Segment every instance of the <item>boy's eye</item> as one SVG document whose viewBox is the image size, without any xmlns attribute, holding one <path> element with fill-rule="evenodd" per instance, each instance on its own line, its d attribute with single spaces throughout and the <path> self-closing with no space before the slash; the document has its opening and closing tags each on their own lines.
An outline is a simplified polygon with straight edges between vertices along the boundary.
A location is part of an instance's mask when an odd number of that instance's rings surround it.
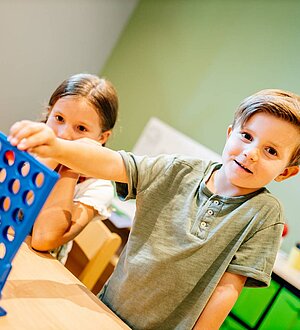
<svg viewBox="0 0 300 330">
<path fill-rule="evenodd" d="M 79 127 L 78 125 L 78 130 L 84 132 L 88 130 L 84 127 L 85 126 L 80 125 Z"/>
<path fill-rule="evenodd" d="M 249 133 L 245 132 L 242 132 L 241 135 L 245 140 L 252 141 L 252 137 Z"/>
<path fill-rule="evenodd" d="M 64 120 L 62 116 L 58 115 L 56 115 L 55 118 L 57 121 L 62 122 Z"/>
<path fill-rule="evenodd" d="M 268 147 L 267 149 L 266 147 L 266 150 L 270 155 L 275 156 L 277 155 L 277 151 L 273 148 L 272 147 Z"/>
</svg>

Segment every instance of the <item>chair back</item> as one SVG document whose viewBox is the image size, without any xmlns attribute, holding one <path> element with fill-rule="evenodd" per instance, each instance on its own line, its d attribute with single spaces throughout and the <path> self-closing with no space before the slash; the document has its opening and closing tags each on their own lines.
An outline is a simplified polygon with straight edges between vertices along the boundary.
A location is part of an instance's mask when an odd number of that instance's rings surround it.
<svg viewBox="0 0 300 330">
<path fill-rule="evenodd" d="M 110 261 L 117 251 L 121 244 L 121 238 L 118 234 L 111 232 L 103 222 L 99 220 L 91 221 L 84 229 L 74 240 L 74 241 L 85 255 L 87 259 L 87 263 L 81 271 L 78 277 L 83 284 L 91 291 Z"/>
</svg>

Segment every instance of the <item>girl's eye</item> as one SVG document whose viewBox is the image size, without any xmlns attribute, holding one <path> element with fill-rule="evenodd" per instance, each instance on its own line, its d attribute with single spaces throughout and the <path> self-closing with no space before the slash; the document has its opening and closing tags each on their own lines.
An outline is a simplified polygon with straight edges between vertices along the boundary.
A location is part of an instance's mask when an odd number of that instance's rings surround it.
<svg viewBox="0 0 300 330">
<path fill-rule="evenodd" d="M 64 121 L 62 120 L 64 120 L 62 116 L 58 115 L 56 115 L 55 118 L 57 121 L 62 122 Z"/>
<path fill-rule="evenodd" d="M 272 147 L 268 147 L 267 149 L 266 147 L 266 150 L 270 155 L 275 156 L 277 155 L 277 151 L 273 148 Z"/>
<path fill-rule="evenodd" d="M 84 127 L 85 126 L 80 125 L 79 127 L 78 125 L 78 130 L 84 132 L 88 130 Z"/>
<path fill-rule="evenodd" d="M 241 135 L 243 139 L 250 141 L 252 141 L 252 137 L 249 133 L 245 132 L 242 132 Z"/>
</svg>

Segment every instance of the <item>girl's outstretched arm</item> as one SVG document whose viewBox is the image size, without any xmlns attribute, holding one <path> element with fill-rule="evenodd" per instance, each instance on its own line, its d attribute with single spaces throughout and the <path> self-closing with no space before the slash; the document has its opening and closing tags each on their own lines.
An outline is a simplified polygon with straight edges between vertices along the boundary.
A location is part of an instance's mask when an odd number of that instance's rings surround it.
<svg viewBox="0 0 300 330">
<path fill-rule="evenodd" d="M 22 121 L 14 124 L 10 130 L 9 140 L 12 145 L 17 146 L 18 149 L 27 151 L 35 154 L 40 157 L 49 157 L 78 173 L 91 177 L 127 183 L 127 177 L 124 164 L 121 155 L 117 152 L 101 146 L 102 145 L 92 140 L 87 138 L 71 141 L 57 138 L 53 130 L 44 123 L 38 123 L 30 121 Z"/>
</svg>

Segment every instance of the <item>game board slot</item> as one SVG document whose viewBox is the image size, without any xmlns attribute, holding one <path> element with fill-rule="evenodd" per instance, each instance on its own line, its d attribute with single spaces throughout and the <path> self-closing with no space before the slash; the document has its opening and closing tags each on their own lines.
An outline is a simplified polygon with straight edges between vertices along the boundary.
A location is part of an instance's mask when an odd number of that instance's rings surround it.
<svg viewBox="0 0 300 330">
<path fill-rule="evenodd" d="M 20 180 L 15 178 L 15 179 L 10 180 L 9 185 L 9 189 L 11 193 L 16 194 L 19 192 L 21 187 Z"/>
<path fill-rule="evenodd" d="M 0 183 L 3 183 L 5 181 L 7 174 L 6 169 L 4 168 L 0 168 Z"/>
<path fill-rule="evenodd" d="M 23 199 L 24 203 L 25 203 L 29 206 L 33 204 L 35 198 L 35 194 L 33 190 L 26 190 L 23 195 Z"/>
<path fill-rule="evenodd" d="M 13 214 L 13 219 L 17 222 L 22 222 L 24 219 L 24 212 L 22 208 L 17 208 L 13 211 L 12 216 Z"/>
<path fill-rule="evenodd" d="M 18 164 L 18 170 L 20 174 L 24 177 L 25 177 L 29 174 L 30 170 L 30 163 L 27 161 L 23 161 Z"/>
<path fill-rule="evenodd" d="M 4 237 L 10 242 L 12 242 L 14 240 L 15 236 L 15 230 L 13 226 L 6 226 L 3 231 Z"/>
<path fill-rule="evenodd" d="M 9 210 L 11 203 L 11 201 L 9 197 L 7 196 L 3 196 L 2 198 L 1 196 L 0 203 L 0 209 L 4 211 L 5 212 L 7 212 Z"/>
<path fill-rule="evenodd" d="M 4 259 L 4 258 L 6 254 L 6 247 L 4 243 L 2 242 L 0 242 L 0 259 Z"/>
<path fill-rule="evenodd" d="M 12 166 L 15 162 L 15 153 L 11 150 L 7 150 L 4 155 L 4 160 L 7 165 Z"/>
<path fill-rule="evenodd" d="M 43 186 L 45 178 L 44 174 L 41 172 L 37 172 L 39 173 L 35 173 L 32 178 L 33 180 L 34 185 L 39 188 L 41 188 Z"/>
</svg>

